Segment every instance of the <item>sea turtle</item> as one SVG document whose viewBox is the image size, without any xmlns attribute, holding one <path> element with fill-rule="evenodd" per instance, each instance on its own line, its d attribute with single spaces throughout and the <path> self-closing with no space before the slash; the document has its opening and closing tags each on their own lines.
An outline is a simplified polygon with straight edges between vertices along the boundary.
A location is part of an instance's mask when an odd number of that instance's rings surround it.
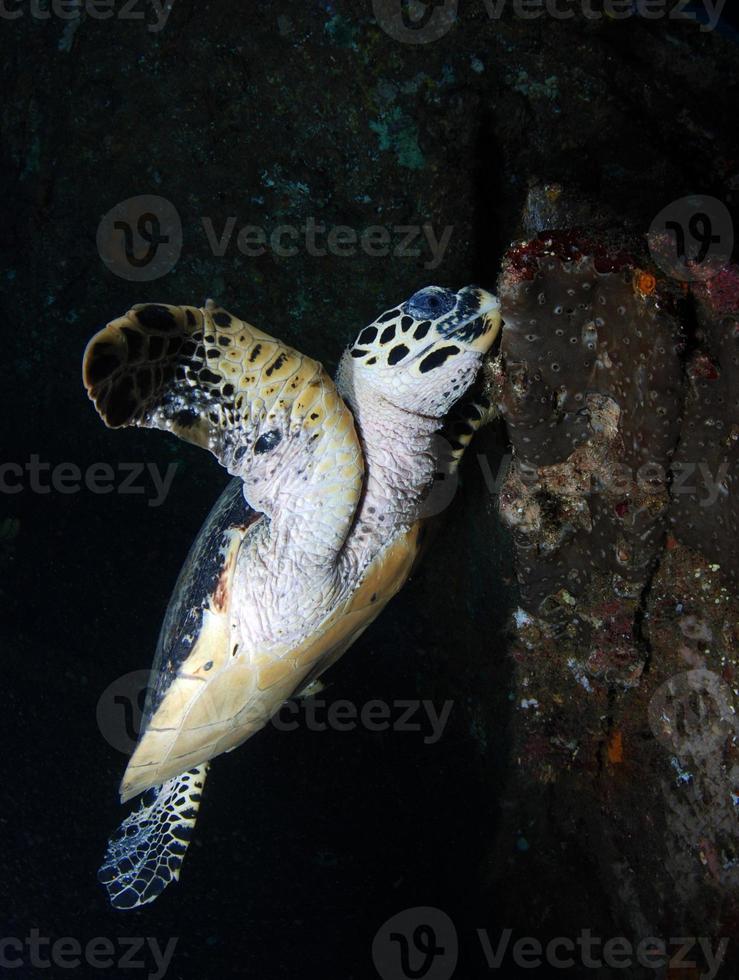
<svg viewBox="0 0 739 980">
<path fill-rule="evenodd" d="M 123 801 L 150 790 L 112 839 L 99 875 L 115 907 L 130 908 L 152 901 L 179 872 L 196 817 L 209 760 L 236 747 L 268 722 L 285 700 L 300 693 L 345 652 L 407 580 L 423 536 L 424 505 L 440 468 L 453 469 L 482 417 L 482 407 L 460 400 L 470 388 L 501 324 L 497 298 L 472 285 L 457 292 L 430 285 L 377 318 L 342 356 L 335 384 L 318 363 L 208 301 L 203 308 L 149 304 L 136 306 L 92 337 L 84 354 L 83 383 L 108 427 L 138 426 L 160 428 L 211 451 L 233 476 L 198 535 L 180 575 L 162 626 L 140 738 L 120 786 Z M 446 443 L 437 436 L 455 405 L 456 421 Z"/>
</svg>

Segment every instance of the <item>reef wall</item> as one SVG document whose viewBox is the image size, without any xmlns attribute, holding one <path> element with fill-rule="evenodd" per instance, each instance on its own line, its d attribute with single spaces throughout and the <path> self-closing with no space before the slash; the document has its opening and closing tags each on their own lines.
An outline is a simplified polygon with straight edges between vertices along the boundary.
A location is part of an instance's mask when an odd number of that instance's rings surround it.
<svg viewBox="0 0 739 980">
<path fill-rule="evenodd" d="M 739 338 L 737 267 L 730 267 L 710 281 L 686 286 L 665 276 L 648 255 L 645 238 L 600 215 L 579 230 L 588 209 L 555 185 L 532 188 L 521 221 L 528 238 L 508 249 L 498 283 L 505 324 L 499 358 L 489 366 L 489 390 L 505 421 L 512 451 L 511 465 L 500 495 L 500 515 L 513 535 L 520 592 L 511 655 L 515 665 L 514 773 L 506 791 L 509 824 L 529 827 L 525 838 L 545 894 L 557 890 L 564 868 L 589 866 L 608 899 L 614 919 L 636 936 L 736 936 L 739 931 L 739 851 L 736 828 L 739 799 L 737 600 L 737 382 Z"/>
</svg>

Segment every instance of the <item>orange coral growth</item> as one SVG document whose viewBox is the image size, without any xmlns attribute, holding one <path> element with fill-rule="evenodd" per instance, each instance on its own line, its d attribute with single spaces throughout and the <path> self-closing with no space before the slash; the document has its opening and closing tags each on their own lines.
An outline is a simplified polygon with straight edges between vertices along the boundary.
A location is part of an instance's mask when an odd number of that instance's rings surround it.
<svg viewBox="0 0 739 980">
<path fill-rule="evenodd" d="M 655 276 L 650 273 L 640 270 L 636 270 L 634 277 L 634 288 L 636 292 L 645 297 L 653 294 L 657 285 Z"/>
<path fill-rule="evenodd" d="M 623 739 L 621 731 L 615 731 L 609 740 L 607 747 L 607 755 L 608 761 L 612 764 L 619 764 L 623 762 Z"/>
</svg>

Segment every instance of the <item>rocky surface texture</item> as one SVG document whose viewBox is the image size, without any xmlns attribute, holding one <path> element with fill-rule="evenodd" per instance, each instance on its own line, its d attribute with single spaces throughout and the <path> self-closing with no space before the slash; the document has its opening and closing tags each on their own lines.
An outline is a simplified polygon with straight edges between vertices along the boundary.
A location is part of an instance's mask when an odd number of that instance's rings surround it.
<svg viewBox="0 0 739 980">
<path fill-rule="evenodd" d="M 739 475 L 739 267 L 731 265 L 716 277 L 694 287 L 696 322 L 694 346 L 687 364 L 687 395 L 679 449 L 675 459 L 670 520 L 675 537 L 719 565 L 722 573 L 736 585 L 739 580 L 739 496 L 737 482 Z"/>
<path fill-rule="evenodd" d="M 560 187 L 533 188 L 521 224 L 538 234 L 508 250 L 499 281 L 504 324 L 500 356 L 489 368 L 490 391 L 500 408 L 511 441 L 512 461 L 500 495 L 500 515 L 513 534 L 521 604 L 514 617 L 518 720 L 514 753 L 519 769 L 507 793 L 519 823 L 530 795 L 546 790 L 550 824 L 536 832 L 555 836 L 566 849 L 587 838 L 613 910 L 641 935 L 735 935 L 739 922 L 739 725 L 736 566 L 737 319 L 735 266 L 686 293 L 651 264 L 636 236 L 625 246 L 622 235 L 598 232 L 599 218 L 587 223 L 589 235 L 566 225 L 572 214 Z M 642 817 L 635 833 L 634 813 Z"/>
<path fill-rule="evenodd" d="M 664 310 L 653 278 L 623 252 L 596 254 L 594 246 L 564 232 L 542 232 L 542 236 L 507 254 L 498 288 L 506 322 L 501 351 L 504 374 L 501 405 L 513 449 L 513 465 L 501 495 L 501 513 L 517 539 L 522 603 L 526 611 L 540 613 L 573 630 L 572 639 L 589 644 L 593 626 L 570 615 L 576 600 L 591 588 L 615 601 L 638 599 L 651 572 L 663 534 L 668 503 L 668 469 L 677 441 L 682 403 L 680 349 L 683 339 L 677 321 Z M 593 670 L 617 669 L 616 664 L 605 662 Z"/>
</svg>

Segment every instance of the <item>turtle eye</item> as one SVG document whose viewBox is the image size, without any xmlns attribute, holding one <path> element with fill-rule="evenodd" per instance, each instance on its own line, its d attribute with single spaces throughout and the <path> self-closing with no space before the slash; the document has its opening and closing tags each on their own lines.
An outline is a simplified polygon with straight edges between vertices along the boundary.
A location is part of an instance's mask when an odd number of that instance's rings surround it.
<svg viewBox="0 0 739 980">
<path fill-rule="evenodd" d="M 279 430 L 275 429 L 262 434 L 257 440 L 254 446 L 254 454 L 263 454 L 271 451 L 282 441 L 282 435 Z"/>
<path fill-rule="evenodd" d="M 446 314 L 454 308 L 456 301 L 456 294 L 449 290 L 439 287 L 431 286 L 418 291 L 407 301 L 406 308 L 407 312 L 416 319 L 420 320 L 437 318 Z"/>
</svg>

